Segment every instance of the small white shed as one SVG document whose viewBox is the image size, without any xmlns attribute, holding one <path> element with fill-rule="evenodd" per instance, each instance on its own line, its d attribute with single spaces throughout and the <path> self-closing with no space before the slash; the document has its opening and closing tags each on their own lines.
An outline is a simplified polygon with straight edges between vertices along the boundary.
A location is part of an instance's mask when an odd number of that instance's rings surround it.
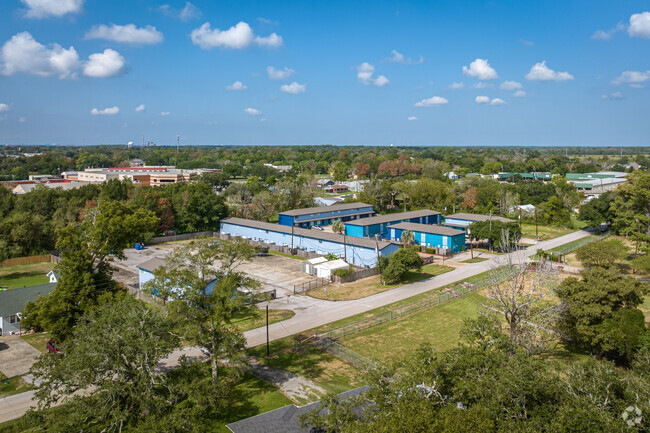
<svg viewBox="0 0 650 433">
<path fill-rule="evenodd" d="M 333 271 L 340 269 L 349 269 L 349 264 L 341 259 L 330 261 L 314 265 L 314 268 L 316 272 L 316 276 L 320 278 L 324 278 L 329 279 Z"/>
<path fill-rule="evenodd" d="M 309 259 L 302 262 L 301 267 L 301 271 L 308 274 L 312 275 L 316 275 L 315 271 L 314 266 L 321 263 L 327 262 L 327 259 L 324 257 L 318 257 L 310 259 Z"/>
</svg>

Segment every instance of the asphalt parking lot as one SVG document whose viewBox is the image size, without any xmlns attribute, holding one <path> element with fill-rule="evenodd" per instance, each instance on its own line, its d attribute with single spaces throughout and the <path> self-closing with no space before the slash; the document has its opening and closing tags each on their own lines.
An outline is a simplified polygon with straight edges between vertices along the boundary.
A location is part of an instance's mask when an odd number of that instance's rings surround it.
<svg viewBox="0 0 650 433">
<path fill-rule="evenodd" d="M 293 286 L 316 279 L 315 277 L 301 272 L 300 268 L 302 261 L 297 259 L 275 255 L 257 256 L 250 262 L 240 265 L 238 269 L 259 280 L 265 289 L 275 289 L 279 298 L 288 295 L 293 295 Z M 116 274 L 125 276 L 129 274 L 122 271 L 131 271 L 136 276 L 138 272 L 137 266 L 155 257 L 163 259 L 176 248 L 184 246 L 188 242 L 175 242 L 148 246 L 144 251 L 137 251 L 133 248 L 125 250 L 126 260 L 115 261 L 116 267 L 121 271 Z"/>
</svg>

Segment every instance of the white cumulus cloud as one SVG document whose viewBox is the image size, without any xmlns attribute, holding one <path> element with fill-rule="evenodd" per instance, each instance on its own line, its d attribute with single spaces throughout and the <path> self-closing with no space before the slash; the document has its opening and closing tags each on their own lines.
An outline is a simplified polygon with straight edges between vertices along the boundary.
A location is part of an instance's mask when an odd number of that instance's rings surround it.
<svg viewBox="0 0 650 433">
<path fill-rule="evenodd" d="M 410 116 L 406 119 L 410 121 L 415 121 L 419 120 L 419 118 L 415 116 Z"/>
<path fill-rule="evenodd" d="M 434 106 L 443 105 L 448 103 L 448 100 L 446 98 L 438 96 L 433 96 L 433 97 L 426 99 L 424 99 L 414 104 L 415 107 L 429 107 Z"/>
<path fill-rule="evenodd" d="M 269 78 L 273 80 L 285 80 L 295 73 L 295 70 L 285 67 L 282 69 L 276 69 L 272 66 L 268 66 L 266 69 Z"/>
<path fill-rule="evenodd" d="M 614 93 L 607 94 L 603 94 L 601 97 L 602 99 L 607 100 L 619 100 L 624 98 L 623 94 L 620 92 L 612 92 Z"/>
<path fill-rule="evenodd" d="M 500 89 L 509 91 L 522 89 L 523 87 L 521 83 L 515 81 L 511 81 L 507 80 L 500 84 Z"/>
<path fill-rule="evenodd" d="M 85 34 L 85 39 L 102 39 L 122 43 L 134 45 L 151 45 L 163 42 L 163 34 L 154 27 L 149 25 L 139 28 L 134 24 L 120 25 L 112 24 L 109 26 L 103 24 L 94 26 Z"/>
<path fill-rule="evenodd" d="M 145 110 L 145 104 L 141 104 L 135 108 L 136 113 L 137 112 L 141 112 Z"/>
<path fill-rule="evenodd" d="M 120 55 L 117 51 L 111 49 L 107 49 L 102 53 L 96 53 L 89 56 L 89 60 L 85 63 L 83 71 L 84 75 L 97 78 L 105 78 L 114 76 L 119 74 L 123 71 L 125 64 L 124 57 Z"/>
<path fill-rule="evenodd" d="M 31 34 L 27 32 L 22 32 L 15 35 L 3 45 L 0 55 L 0 74 L 9 75 L 19 72 L 42 76 L 56 75 L 60 78 L 72 78 L 76 76 L 75 70 L 82 66 L 74 46 L 66 49 L 57 44 L 51 44 L 49 48 L 34 40 Z"/>
<path fill-rule="evenodd" d="M 10 107 L 9 105 L 4 103 L 0 103 L 0 113 L 2 113 L 10 111 Z"/>
<path fill-rule="evenodd" d="M 396 50 L 391 51 L 392 56 L 383 60 L 386 62 L 405 64 L 420 64 L 424 62 L 424 58 L 421 54 L 418 59 L 414 61 L 411 57 L 407 58 Z"/>
<path fill-rule="evenodd" d="M 448 87 L 453 90 L 459 90 L 464 88 L 465 87 L 463 82 L 454 82 Z"/>
<path fill-rule="evenodd" d="M 83 6 L 84 0 L 21 0 L 24 5 L 27 6 L 26 16 L 32 18 L 43 18 L 52 16 L 55 17 L 60 17 L 69 13 L 77 13 L 81 12 Z"/>
<path fill-rule="evenodd" d="M 172 113 L 170 112 L 161 112 L 160 115 L 164 117 L 168 116 Z"/>
<path fill-rule="evenodd" d="M 650 70 L 644 72 L 640 71 L 625 71 L 618 77 L 613 80 L 612 84 L 616 85 L 625 84 L 638 84 L 646 82 L 650 80 Z"/>
<path fill-rule="evenodd" d="M 530 72 L 524 77 L 527 79 L 533 81 L 566 81 L 573 80 L 574 76 L 567 72 L 557 72 L 551 69 L 546 66 L 546 62 L 545 60 L 532 66 Z"/>
<path fill-rule="evenodd" d="M 259 110 L 255 108 L 249 108 L 251 107 L 244 109 L 245 113 L 255 116 L 263 115 L 261 114 L 263 113 Z"/>
<path fill-rule="evenodd" d="M 306 90 L 306 84 L 300 84 L 296 82 L 291 83 L 287 85 L 287 84 L 281 86 L 280 89 L 283 92 L 291 94 L 295 94 L 304 93 Z"/>
<path fill-rule="evenodd" d="M 603 30 L 597 30 L 591 37 L 592 39 L 601 40 L 609 40 L 616 33 L 620 31 L 624 30 L 625 26 L 621 23 L 620 22 L 617 26 L 611 29 L 605 31 Z"/>
<path fill-rule="evenodd" d="M 91 114 L 96 115 L 113 115 L 118 114 L 120 110 L 118 106 L 114 106 L 112 107 L 107 108 L 100 110 L 94 107 L 90 112 Z"/>
<path fill-rule="evenodd" d="M 27 122 L 27 118 L 26 116 L 22 116 L 19 118 L 19 122 L 22 123 L 23 123 Z"/>
<path fill-rule="evenodd" d="M 629 36 L 650 39 L 650 12 L 642 12 L 630 16 L 628 31 Z"/>
<path fill-rule="evenodd" d="M 247 86 L 242 83 L 241 81 L 235 81 L 233 84 L 226 86 L 226 90 L 233 91 L 238 91 L 247 89 Z"/>
<path fill-rule="evenodd" d="M 192 42 L 203 49 L 209 49 L 217 47 L 235 49 L 246 49 L 253 45 L 269 47 L 278 47 L 282 45 L 283 41 L 282 37 L 274 33 L 266 37 L 256 36 L 248 23 L 242 21 L 226 30 L 212 29 L 209 22 L 204 23 L 201 27 L 192 31 L 191 36 Z"/>
<path fill-rule="evenodd" d="M 161 5 L 159 8 L 164 14 L 170 17 L 179 19 L 185 22 L 198 18 L 202 15 L 201 11 L 195 6 L 189 2 L 186 2 L 184 8 L 179 10 L 172 8 L 169 4 Z"/>
<path fill-rule="evenodd" d="M 469 67 L 463 66 L 462 70 L 465 75 L 477 78 L 480 80 L 490 80 L 498 78 L 498 74 L 489 64 L 488 59 L 481 59 L 479 58 L 470 63 Z"/>
<path fill-rule="evenodd" d="M 503 100 L 499 98 L 495 98 L 491 99 L 487 96 L 477 96 L 474 101 L 478 104 L 493 105 L 493 106 L 506 104 L 507 103 Z"/>
<path fill-rule="evenodd" d="M 364 62 L 357 68 L 358 72 L 357 75 L 359 82 L 365 85 L 373 85 L 378 87 L 382 87 L 390 83 L 388 79 L 385 75 L 374 76 L 375 68 L 373 65 L 366 62 Z"/>
<path fill-rule="evenodd" d="M 514 98 L 515 97 L 524 97 L 526 96 L 526 92 L 522 90 L 518 90 L 513 93 Z"/>
</svg>

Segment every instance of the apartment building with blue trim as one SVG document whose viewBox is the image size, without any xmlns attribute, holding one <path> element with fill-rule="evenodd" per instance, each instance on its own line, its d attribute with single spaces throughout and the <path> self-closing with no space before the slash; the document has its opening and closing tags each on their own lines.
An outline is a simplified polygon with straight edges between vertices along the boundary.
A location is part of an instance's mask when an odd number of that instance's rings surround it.
<svg viewBox="0 0 650 433">
<path fill-rule="evenodd" d="M 427 247 L 446 249 L 453 253 L 461 252 L 465 247 L 465 232 L 441 225 L 432 225 L 413 223 L 400 223 L 389 227 L 391 241 L 401 241 L 402 234 L 406 231 L 411 231 L 414 235 L 414 240 L 416 244 Z"/>
<path fill-rule="evenodd" d="M 373 206 L 365 203 L 343 203 L 329 206 L 325 206 L 291 210 L 279 213 L 279 224 L 285 226 L 292 226 L 304 228 L 309 228 L 313 226 L 325 226 L 330 225 L 335 221 L 339 220 L 347 222 L 374 216 L 375 214 Z"/>
<path fill-rule="evenodd" d="M 378 234 L 382 239 L 388 237 L 389 232 L 387 228 L 391 225 L 407 222 L 432 225 L 433 224 L 440 224 L 442 217 L 440 212 L 425 209 L 420 210 L 382 215 L 350 221 L 345 224 L 345 231 L 348 236 L 361 237 L 373 237 Z"/>
<path fill-rule="evenodd" d="M 377 241 L 373 239 L 352 237 L 344 237 L 344 235 L 303 228 L 271 223 L 232 217 L 221 220 L 220 233 L 266 243 L 302 249 L 326 255 L 331 253 L 339 257 L 347 257 L 347 263 L 363 267 L 373 267 L 377 266 L 378 254 L 387 257 L 399 249 L 399 245 L 393 242 Z"/>
</svg>

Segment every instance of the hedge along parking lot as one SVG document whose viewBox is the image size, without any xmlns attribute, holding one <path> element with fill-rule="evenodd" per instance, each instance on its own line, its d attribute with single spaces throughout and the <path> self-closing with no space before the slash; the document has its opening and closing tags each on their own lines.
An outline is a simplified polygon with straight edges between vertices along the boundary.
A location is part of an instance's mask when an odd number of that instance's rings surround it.
<svg viewBox="0 0 650 433">
<path fill-rule="evenodd" d="M 306 295 L 319 299 L 334 301 L 355 300 L 400 287 L 404 285 L 446 273 L 455 269 L 452 267 L 433 264 L 423 266 L 421 272 L 410 271 L 406 275 L 403 280 L 395 284 L 381 284 L 379 275 L 372 276 L 348 283 L 340 284 L 331 284 L 325 287 L 318 288 L 308 291 Z"/>
</svg>

